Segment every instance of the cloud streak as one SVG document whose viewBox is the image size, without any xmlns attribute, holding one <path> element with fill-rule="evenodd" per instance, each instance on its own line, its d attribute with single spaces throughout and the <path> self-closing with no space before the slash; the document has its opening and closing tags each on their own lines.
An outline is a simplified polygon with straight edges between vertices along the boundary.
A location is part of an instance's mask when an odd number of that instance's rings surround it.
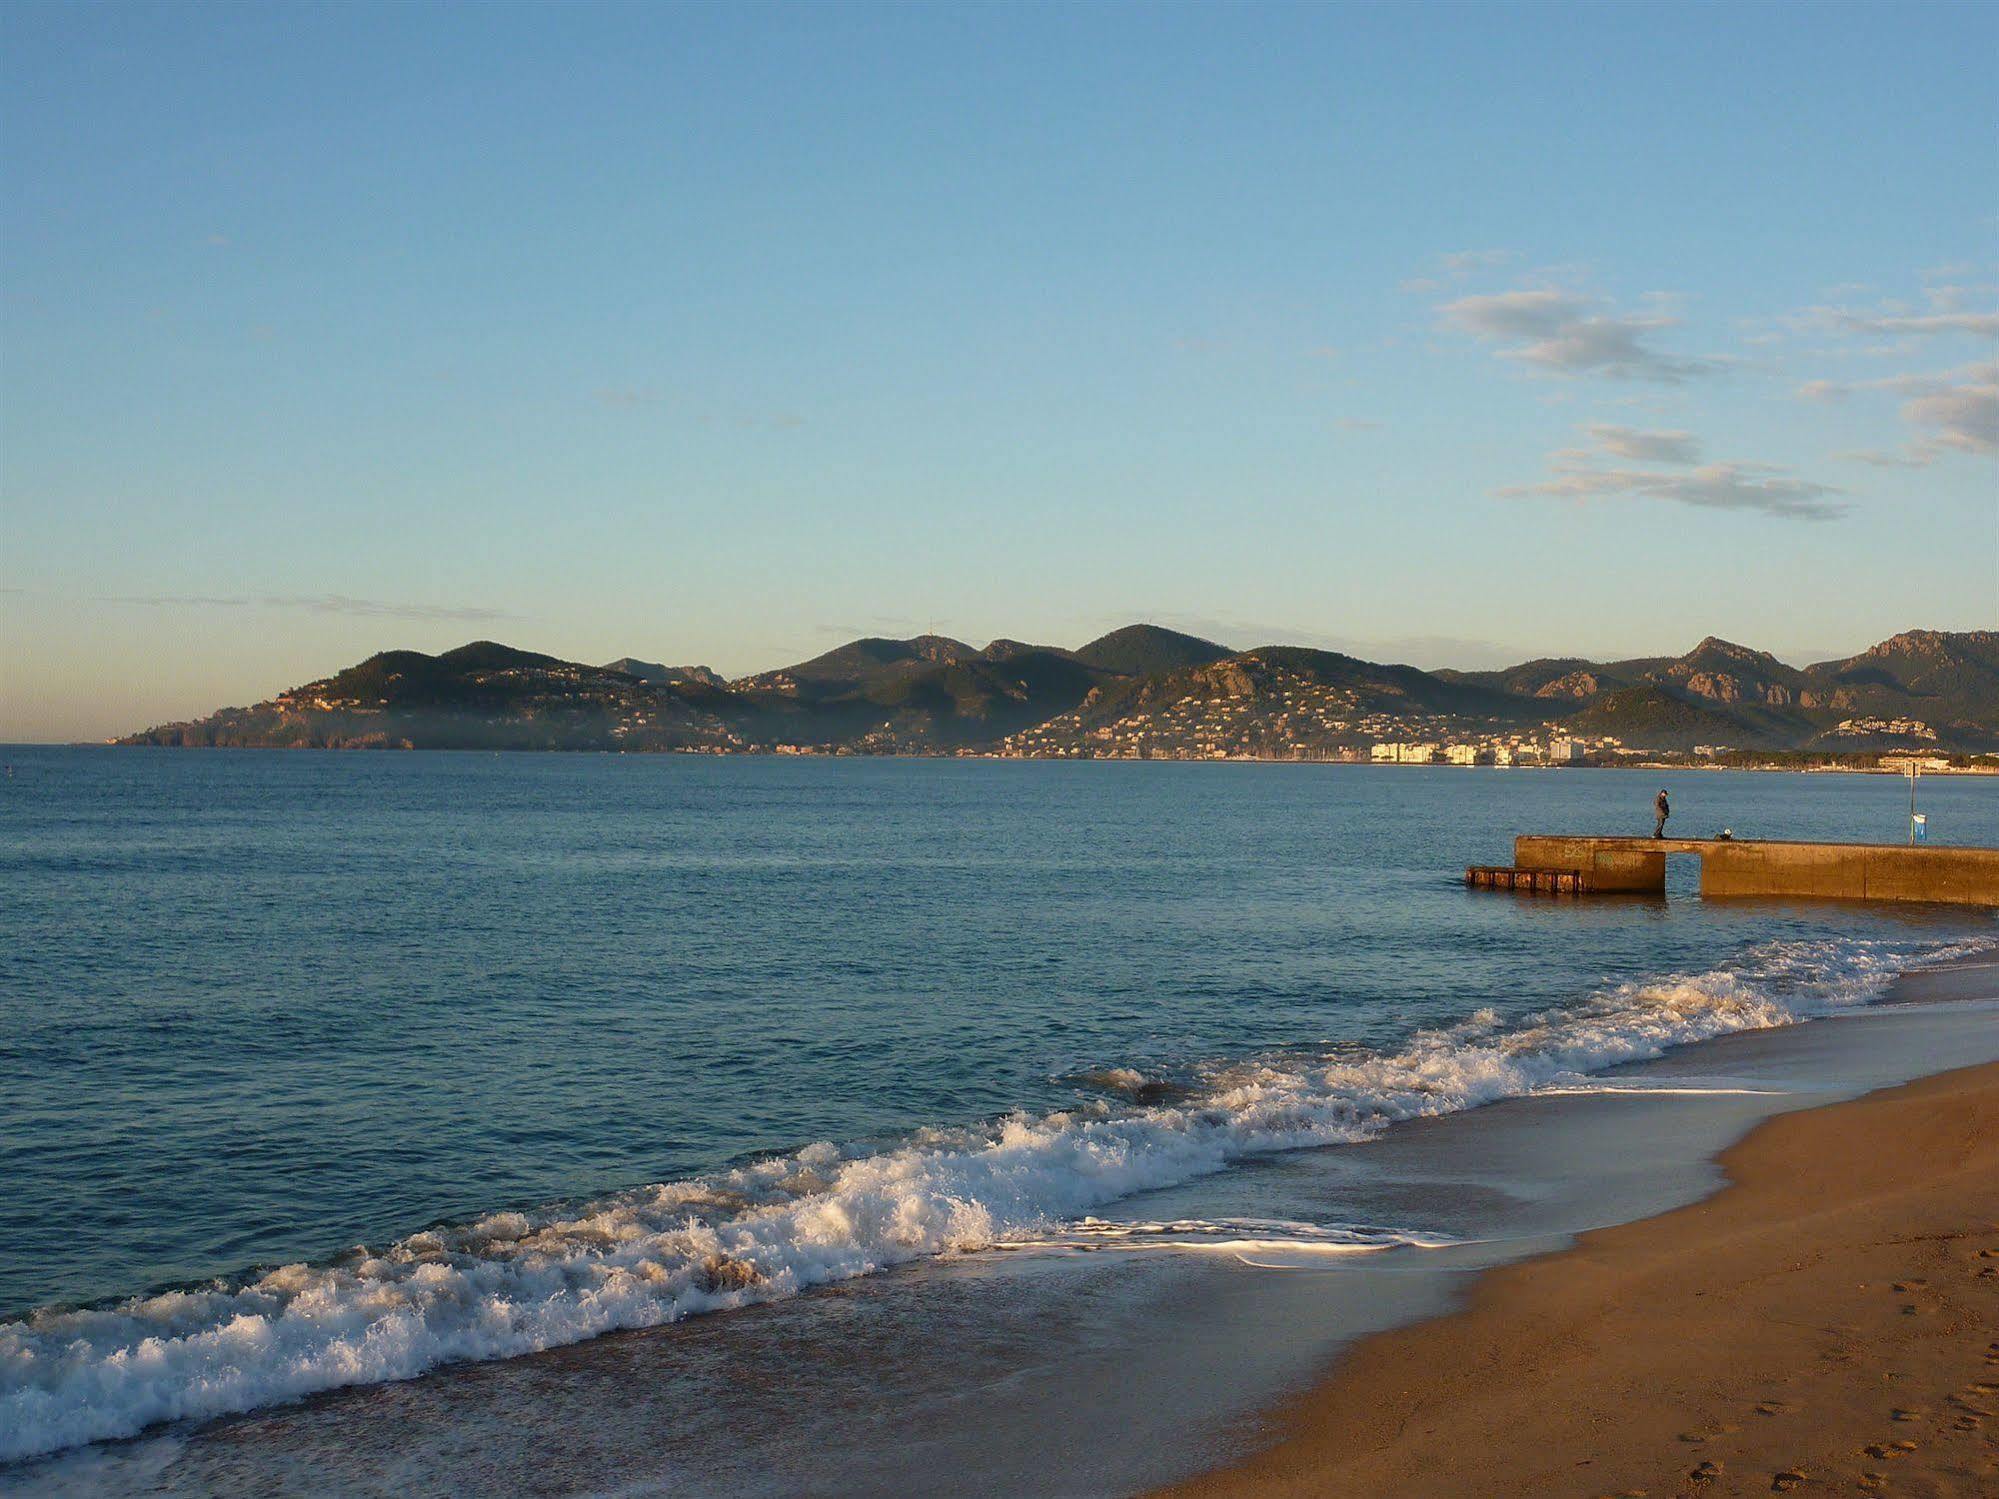
<svg viewBox="0 0 1999 1499">
<path fill-rule="evenodd" d="M 1842 461 L 1859 463 L 1879 468 L 1914 469 L 1928 467 L 1933 458 L 1919 451 L 1909 452 L 1897 452 L 1875 449 L 1863 449 L 1837 452 L 1832 456 Z"/>
<path fill-rule="evenodd" d="M 103 602 L 163 608 L 210 608 L 231 609 L 254 608 L 297 611 L 316 614 L 413 620 L 471 622 L 517 620 L 526 616 L 499 609 L 381 601 L 330 593 L 311 595 L 100 595 Z"/>
<path fill-rule="evenodd" d="M 1465 297 L 1443 305 L 1438 311 L 1445 325 L 1500 347 L 1500 356 L 1547 374 L 1677 383 L 1721 372 L 1717 361 L 1672 357 L 1652 347 L 1649 341 L 1656 332 L 1676 325 L 1676 320 L 1665 316 L 1620 313 L 1601 299 L 1544 287 Z"/>
<path fill-rule="evenodd" d="M 1521 259 L 1519 251 L 1496 248 L 1453 252 L 1438 255 L 1435 260 L 1435 269 L 1403 280 L 1398 288 L 1406 293 L 1425 295 L 1440 293 L 1454 283 L 1461 284 L 1480 271 L 1494 268 Z"/>
<path fill-rule="evenodd" d="M 1685 430 L 1647 430 L 1607 424 L 1593 424 L 1587 429 L 1602 450 L 1614 456 L 1641 461 L 1678 464 L 1694 464 L 1700 460 L 1700 444 L 1692 433 Z"/>
<path fill-rule="evenodd" d="M 1904 316 L 1867 315 L 1835 312 L 1832 318 L 1842 327 L 1852 331 L 1876 335 L 1929 336 L 1960 333 L 1983 337 L 1999 337 L 1999 312 L 1965 311 L 1950 311 Z"/>
<path fill-rule="evenodd" d="M 1181 630 L 1240 651 L 1271 645 L 1292 645 L 1337 652 L 1372 661 L 1409 663 L 1425 669 L 1452 667 L 1463 669 L 1497 668 L 1515 664 L 1531 651 L 1489 640 L 1443 635 L 1360 636 L 1292 622 L 1275 622 L 1258 616 L 1244 617 L 1141 608 L 1092 616 L 1088 629 L 1114 629 L 1137 618 Z"/>
<path fill-rule="evenodd" d="M 1680 473 L 1570 466 L 1557 462 L 1550 479 L 1530 485 L 1510 486 L 1497 491 L 1503 498 L 1546 497 L 1585 501 L 1605 499 L 1650 499 L 1709 509 L 1756 512 L 1780 518 L 1815 521 L 1832 520 L 1846 513 L 1848 506 L 1827 498 L 1841 493 L 1837 488 L 1801 479 L 1767 465 L 1748 463 L 1714 463 Z"/>
</svg>

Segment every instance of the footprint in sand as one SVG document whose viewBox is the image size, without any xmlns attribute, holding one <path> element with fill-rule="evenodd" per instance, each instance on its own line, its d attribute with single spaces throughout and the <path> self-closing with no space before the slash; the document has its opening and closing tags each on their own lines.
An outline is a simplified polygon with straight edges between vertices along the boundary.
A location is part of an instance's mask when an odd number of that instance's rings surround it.
<svg viewBox="0 0 1999 1499">
<path fill-rule="evenodd" d="M 1913 1422 L 1921 1419 L 1928 1413 L 1919 1409 L 1895 1408 L 1891 1414 L 1892 1419 L 1898 1422 Z"/>
<path fill-rule="evenodd" d="M 1788 1469 L 1777 1473 L 1772 1477 L 1771 1489 L 1775 1492 L 1786 1492 L 1801 1485 L 1807 1481 L 1807 1476 L 1799 1469 Z"/>
<path fill-rule="evenodd" d="M 1760 1402 L 1754 1407 L 1754 1411 L 1758 1414 L 1766 1416 L 1774 1416 L 1787 1413 L 1793 1408 L 1790 1403 L 1782 1400 L 1773 1399 Z"/>
<path fill-rule="evenodd" d="M 1689 1472 L 1688 1478 L 1695 1484 L 1705 1484 L 1713 1482 L 1721 1476 L 1723 1468 L 1719 1462 L 1705 1461 Z"/>
<path fill-rule="evenodd" d="M 1737 1423 L 1721 1423 L 1707 1430 L 1691 1430 L 1680 1433 L 1677 1439 L 1683 1443 L 1696 1444 L 1704 1443 L 1720 1435 L 1738 1432 L 1742 1429 Z"/>
</svg>

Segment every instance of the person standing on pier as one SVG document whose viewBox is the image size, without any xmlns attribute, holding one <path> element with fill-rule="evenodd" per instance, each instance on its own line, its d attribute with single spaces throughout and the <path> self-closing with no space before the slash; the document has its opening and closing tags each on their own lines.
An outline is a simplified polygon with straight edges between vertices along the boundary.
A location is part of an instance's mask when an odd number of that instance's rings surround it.
<svg viewBox="0 0 1999 1499">
<path fill-rule="evenodd" d="M 1656 821 L 1654 835 L 1655 840 L 1663 838 L 1665 826 L 1670 814 L 1667 790 L 1662 788 L 1655 801 Z"/>
</svg>

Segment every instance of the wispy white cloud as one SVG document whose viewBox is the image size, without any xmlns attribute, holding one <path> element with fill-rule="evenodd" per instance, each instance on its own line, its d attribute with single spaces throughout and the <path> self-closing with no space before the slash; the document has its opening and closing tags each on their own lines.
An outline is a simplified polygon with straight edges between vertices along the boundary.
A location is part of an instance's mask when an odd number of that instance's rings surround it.
<svg viewBox="0 0 1999 1499">
<path fill-rule="evenodd" d="M 1501 346 L 1501 356 L 1546 373 L 1568 376 L 1584 375 L 1675 383 L 1720 372 L 1723 366 L 1716 360 L 1673 357 L 1650 346 L 1651 337 L 1678 321 L 1664 314 L 1622 314 L 1601 298 L 1553 288 L 1538 288 L 1463 297 L 1438 309 L 1446 325 Z"/>
<path fill-rule="evenodd" d="M 1943 447 L 1977 453 L 1999 453 L 1999 383 L 1989 382 L 1978 384 L 1966 384 L 1914 397 L 1903 405 L 1902 414 L 1914 427 L 1934 429 L 1930 441 Z"/>
<path fill-rule="evenodd" d="M 1692 433 L 1682 430 L 1648 430 L 1598 423 L 1586 428 L 1595 446 L 1549 453 L 1549 477 L 1537 483 L 1504 487 L 1497 493 L 1506 498 L 1539 497 L 1586 501 L 1608 499 L 1651 499 L 1703 508 L 1759 512 L 1789 519 L 1822 520 L 1838 517 L 1847 507 L 1829 498 L 1841 492 L 1833 487 L 1800 478 L 1772 465 L 1747 462 L 1729 462 L 1700 465 L 1701 445 Z M 1660 466 L 1638 470 L 1614 462 L 1619 458 Z"/>
<path fill-rule="evenodd" d="M 1924 289 L 1933 307 L 1940 311 L 1955 312 L 1971 309 L 1974 303 L 1982 304 L 1999 295 L 1999 289 L 1989 285 L 1968 285 L 1954 282 L 1930 284 Z"/>
<path fill-rule="evenodd" d="M 1737 324 L 1743 344 L 1768 352 L 1784 346 L 1793 357 L 1838 360 L 1853 358 L 1913 358 L 1937 339 L 1999 337 L 1999 286 L 1971 264 L 1934 267 L 1921 273 L 1920 291 L 1904 296 L 1885 295 L 1878 286 L 1855 282 L 1825 287 L 1819 303 L 1770 317 L 1742 319 Z"/>
<path fill-rule="evenodd" d="M 1866 308 L 1853 306 L 1842 293 L 1861 292 L 1863 287 L 1830 289 L 1828 303 L 1806 308 L 1784 320 L 1792 329 L 1822 329 L 1854 334 L 1910 340 L 1958 335 L 1987 339 L 1999 337 L 1999 287 L 1966 280 L 1975 273 L 1971 266 L 1939 267 L 1925 273 L 1920 301 L 1885 298 Z M 1937 273 L 1946 271 L 1954 273 L 1946 278 Z"/>
<path fill-rule="evenodd" d="M 1981 454 L 1999 452 L 1999 361 L 1974 363 L 1946 371 L 1901 374 L 1867 381 L 1813 380 L 1798 387 L 1797 394 L 1805 400 L 1841 401 L 1857 393 L 1880 392 L 1901 397 L 1900 416 L 1918 433 L 1921 450 L 1931 453 L 1947 450 Z"/>
<path fill-rule="evenodd" d="M 1520 259 L 1519 252 L 1510 249 L 1493 249 L 1471 250 L 1447 253 L 1439 257 L 1439 263 L 1446 272 L 1467 272 L 1499 266 Z"/>
</svg>

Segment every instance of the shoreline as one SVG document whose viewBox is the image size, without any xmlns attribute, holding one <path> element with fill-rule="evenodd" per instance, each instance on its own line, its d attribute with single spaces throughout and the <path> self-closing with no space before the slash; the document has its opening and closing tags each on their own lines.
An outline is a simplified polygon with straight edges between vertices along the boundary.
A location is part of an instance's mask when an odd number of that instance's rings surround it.
<svg viewBox="0 0 1999 1499">
<path fill-rule="evenodd" d="M 561 1492 L 672 1492 L 753 1495 L 884 1495 L 919 1492 L 939 1468 L 979 1473 L 993 1495 L 1134 1493 L 1254 1456 L 1272 1432 L 1263 1418 L 1376 1333 L 1435 1325 L 1497 1264 L 1536 1264 L 1598 1223 L 1639 1223 L 1722 1190 L 1721 1156 L 1772 1111 L 1801 1116 L 1814 1099 L 1852 1099 L 1975 1060 L 1999 1063 L 1999 976 L 1984 954 L 1906 971 L 1876 1003 L 1818 1022 L 1734 1032 L 1603 1074 L 1604 1091 L 1528 1096 L 1409 1122 L 1360 1147 L 1292 1152 L 1151 1193 L 1120 1218 L 1401 1222 L 1415 1203 L 1428 1227 L 1462 1237 L 1459 1246 L 1270 1268 L 1212 1255 L 976 1254 L 841 1283 L 786 1300 L 496 1361 L 444 1366 L 415 1381 L 362 1385 L 70 1452 L 0 1474 L 0 1493 L 129 1492 L 380 1492 L 462 1462 L 469 1440 L 498 1489 L 535 1482 Z M 594 1440 L 550 1467 L 546 1433 L 588 1427 Z M 776 1359 L 789 1371 L 768 1386 L 744 1374 Z M 1506 1491 L 1474 1483 L 1427 1492 L 1474 1495 Z M 764 1434 L 753 1449 L 740 1444 L 742 1421 Z M 1571 1492 L 1536 1482 L 1520 1492 Z M 677 1415 L 661 1429 L 662 1399 Z"/>
<path fill-rule="evenodd" d="M 1580 1235 L 1568 1248 L 1482 1273 L 1459 1309 L 1354 1343 L 1309 1387 L 1266 1413 L 1276 1439 L 1235 1462 L 1155 1492 L 1192 1499 L 1290 1494 L 1396 1496 L 1758 1494 L 1775 1491 L 1973 1494 L 1999 1489 L 1999 1064 L 1986 1063 L 1764 1121 L 1717 1158 L 1727 1184 L 1695 1204 Z M 1981 971 L 1987 993 L 1993 968 L 1949 969 L 1948 989 Z"/>
</svg>

